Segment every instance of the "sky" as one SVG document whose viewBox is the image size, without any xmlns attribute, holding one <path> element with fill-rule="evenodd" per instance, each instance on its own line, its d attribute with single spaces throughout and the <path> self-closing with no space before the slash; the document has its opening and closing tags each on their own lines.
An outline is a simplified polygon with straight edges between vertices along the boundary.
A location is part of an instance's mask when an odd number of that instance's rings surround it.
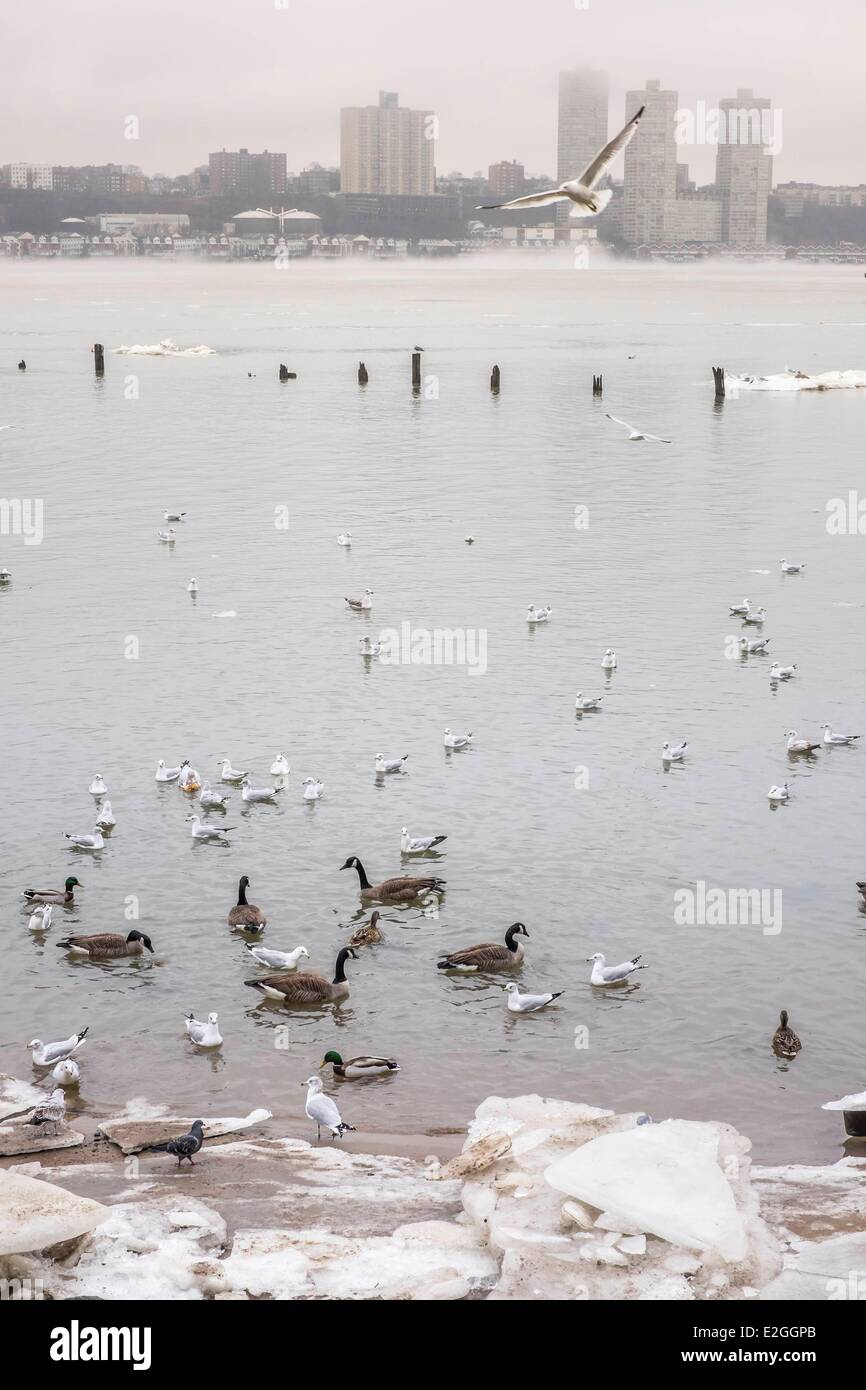
<svg viewBox="0 0 866 1390">
<path fill-rule="evenodd" d="M 0 164 L 20 160 L 57 164 L 114 163 L 138 165 L 148 174 L 188 172 L 220 147 L 286 151 L 289 170 L 339 163 L 339 107 L 377 103 L 379 89 L 399 91 L 402 104 L 435 111 L 439 119 L 436 172 L 484 170 L 499 159 L 517 159 L 532 173 L 555 172 L 557 72 L 587 62 L 610 73 L 610 131 L 622 123 L 626 92 L 653 78 L 678 92 L 681 108 L 711 107 L 743 86 L 771 99 L 782 123 L 781 149 L 774 162 L 774 181 L 866 182 L 866 84 L 863 79 L 866 27 L 865 0 L 570 0 L 145 0 L 85 0 L 82 6 L 45 0 L 39 6 L 5 5 L 0 20 L 4 73 L 0 88 Z M 714 150 L 698 144 L 680 151 L 699 183 L 713 180 Z M 125 139 L 129 116 L 137 117 L 138 139 Z"/>
</svg>

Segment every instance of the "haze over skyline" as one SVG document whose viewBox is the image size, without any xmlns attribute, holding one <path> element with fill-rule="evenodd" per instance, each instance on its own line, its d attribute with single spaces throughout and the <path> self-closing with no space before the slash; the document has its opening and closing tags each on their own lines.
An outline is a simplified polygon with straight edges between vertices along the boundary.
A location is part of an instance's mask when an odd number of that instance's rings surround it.
<svg viewBox="0 0 866 1390">
<path fill-rule="evenodd" d="M 399 92 L 402 105 L 435 110 L 439 120 L 436 172 L 472 172 L 500 159 L 516 159 L 535 174 L 556 168 L 557 72 L 587 62 L 611 74 L 610 127 L 624 114 L 624 93 L 655 77 L 678 93 L 681 107 L 709 106 L 747 86 L 783 113 L 783 145 L 774 162 L 774 183 L 789 180 L 855 184 L 866 181 L 861 135 L 866 116 L 862 71 L 866 18 L 862 0 L 830 0 L 818 10 L 810 0 L 755 5 L 748 0 L 730 0 L 718 9 L 696 0 L 659 0 L 649 8 L 635 0 L 590 0 L 588 9 L 575 8 L 575 0 L 543 0 L 533 8 L 521 0 L 441 0 L 433 7 L 414 0 L 275 0 L 242 5 L 224 0 L 150 1 L 145 12 L 99 0 L 91 0 L 86 17 L 51 0 L 47 6 L 6 12 L 0 20 L 0 41 L 10 60 L 0 92 L 1 163 L 16 160 L 57 164 L 114 163 L 139 165 L 148 173 L 178 174 L 206 162 L 209 151 L 227 147 L 286 151 L 290 169 L 339 163 L 340 106 L 375 104 L 380 88 Z M 700 183 L 713 180 L 715 149 L 682 146 L 680 156 Z M 140 139 L 123 138 L 126 117 L 138 117 Z"/>
</svg>

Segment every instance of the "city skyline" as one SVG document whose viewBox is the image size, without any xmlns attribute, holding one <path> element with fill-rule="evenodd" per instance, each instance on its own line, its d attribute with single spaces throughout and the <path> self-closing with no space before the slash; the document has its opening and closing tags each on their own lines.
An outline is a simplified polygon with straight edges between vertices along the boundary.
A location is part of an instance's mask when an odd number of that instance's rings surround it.
<svg viewBox="0 0 866 1390">
<path fill-rule="evenodd" d="M 153 0 L 146 29 L 131 48 L 124 16 L 104 0 L 96 0 L 88 27 L 50 5 L 47 38 L 44 11 L 19 11 L 3 19 L 6 48 L 17 57 L 0 93 L 0 114 L 15 143 L 2 151 L 2 162 L 131 164 L 172 176 L 205 163 L 208 151 L 219 149 L 285 150 L 290 169 L 339 164 L 340 108 L 370 101 L 380 89 L 397 90 L 407 107 L 435 112 L 438 122 L 437 170 L 473 172 L 505 159 L 517 159 L 531 174 L 556 170 L 557 73 L 585 62 L 610 74 L 610 122 L 619 121 L 627 94 L 653 77 L 678 94 L 681 107 L 712 104 L 742 85 L 771 95 L 785 118 L 785 142 L 773 165 L 776 180 L 857 185 L 865 177 L 858 136 L 864 118 L 857 37 L 865 25 L 854 0 L 831 0 L 821 10 L 821 45 L 814 45 L 815 8 L 801 0 L 785 5 L 784 22 L 739 0 L 701 13 L 700 43 L 692 42 L 694 7 L 683 0 L 662 0 L 649 12 L 639 5 L 547 0 L 529 24 L 525 6 L 514 0 L 477 0 L 472 9 L 444 0 L 424 22 L 424 43 L 406 43 L 406 5 L 384 0 L 374 9 L 355 0 L 276 0 L 259 11 L 192 1 L 181 17 L 162 0 Z M 700 145 L 687 155 L 693 178 L 704 184 L 714 180 L 715 151 Z M 124 138 L 128 117 L 138 121 L 138 139 Z M 801 75 L 803 52 L 809 52 L 808 78 Z M 150 35 L 172 33 L 170 47 Z"/>
</svg>

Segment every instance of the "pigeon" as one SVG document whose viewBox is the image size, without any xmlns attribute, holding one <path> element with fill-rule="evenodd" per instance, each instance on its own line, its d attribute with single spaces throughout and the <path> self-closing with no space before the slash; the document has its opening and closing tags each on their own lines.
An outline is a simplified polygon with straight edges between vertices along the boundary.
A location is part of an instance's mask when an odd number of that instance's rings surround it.
<svg viewBox="0 0 866 1390">
<path fill-rule="evenodd" d="M 33 1039 L 26 1045 L 31 1050 L 34 1064 L 38 1066 L 53 1066 L 57 1063 L 70 1057 L 84 1044 L 89 1029 L 89 1025 L 80 1032 L 62 1041 L 45 1043 L 39 1039 Z"/>
<path fill-rule="evenodd" d="M 668 444 L 672 442 L 670 438 L 664 438 L 638 429 L 624 420 L 607 412 L 605 417 L 620 425 L 629 431 L 629 442 L 642 441 L 662 442 Z"/>
<path fill-rule="evenodd" d="M 504 986 L 508 995 L 507 1007 L 510 1012 L 533 1012 L 543 1008 L 561 996 L 563 991 L 541 994 L 520 993 L 518 983 L 512 982 Z"/>
<path fill-rule="evenodd" d="M 203 1123 L 200 1119 L 192 1123 L 189 1133 L 178 1138 L 170 1140 L 163 1144 L 148 1146 L 152 1152 L 166 1152 L 178 1157 L 178 1168 L 182 1165 L 184 1158 L 188 1159 L 190 1165 L 194 1167 L 192 1155 L 196 1153 L 201 1149 L 203 1142 Z"/>
<path fill-rule="evenodd" d="M 601 986 L 618 983 L 624 980 L 634 971 L 648 967 L 637 963 L 642 959 L 640 954 L 627 961 L 615 966 L 606 966 L 605 957 L 602 953 L 595 953 L 587 962 L 593 964 L 590 981 L 592 985 Z"/>
<path fill-rule="evenodd" d="M 321 1079 L 313 1075 L 303 1083 L 308 1087 L 305 1109 L 306 1115 L 317 1123 L 317 1138 L 321 1139 L 321 1129 L 322 1125 L 331 1130 L 333 1137 L 341 1138 L 346 1131 L 353 1131 L 355 1127 L 342 1121 L 337 1105 L 332 1098 L 323 1094 Z"/>
</svg>

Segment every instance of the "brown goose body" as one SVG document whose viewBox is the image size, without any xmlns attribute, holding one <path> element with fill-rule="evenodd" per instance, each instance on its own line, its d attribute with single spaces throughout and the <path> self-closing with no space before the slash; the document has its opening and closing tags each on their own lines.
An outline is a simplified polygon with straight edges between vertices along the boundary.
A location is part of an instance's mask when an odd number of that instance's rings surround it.
<svg viewBox="0 0 866 1390">
<path fill-rule="evenodd" d="M 349 986 L 345 976 L 344 965 L 347 957 L 357 958 L 354 950 L 345 946 L 337 955 L 334 979 L 330 981 L 318 972 L 281 972 L 244 981 L 245 985 L 256 989 L 267 997 L 298 1005 L 337 1002 L 349 996 Z"/>
<path fill-rule="evenodd" d="M 370 884 L 362 863 L 356 856 L 351 856 L 340 869 L 355 868 L 358 874 L 361 900 L 367 902 L 378 901 L 388 901 L 394 903 L 414 901 L 430 893 L 440 893 L 444 891 L 445 881 L 435 876 L 417 877 L 404 875 L 392 877 L 374 885 Z"/>
<path fill-rule="evenodd" d="M 780 1014 L 780 1024 L 773 1036 L 773 1048 L 776 1053 L 782 1056 L 793 1057 L 801 1050 L 801 1041 L 794 1031 L 788 1025 L 788 1014 L 786 1010 L 782 1010 Z"/>
<path fill-rule="evenodd" d="M 239 880 L 238 891 L 238 902 L 228 913 L 228 924 L 232 927 L 241 928 L 245 930 L 259 932 L 267 925 L 267 919 L 259 907 L 247 902 L 246 890 L 249 885 L 249 878 L 245 875 Z"/>
<path fill-rule="evenodd" d="M 121 933 L 108 933 L 71 936 L 55 943 L 60 948 L 87 955 L 92 960 L 141 956 L 146 950 L 153 954 L 152 943 L 147 935 L 133 930 L 126 937 Z"/>
<path fill-rule="evenodd" d="M 504 943 L 483 943 L 448 954 L 436 963 L 439 970 L 492 971 L 510 968 L 523 962 L 525 952 L 523 944 L 516 940 L 518 935 L 528 936 L 525 926 L 518 922 L 511 925 L 506 933 Z"/>
<path fill-rule="evenodd" d="M 382 933 L 378 925 L 380 915 L 378 911 L 374 911 L 369 922 L 356 929 L 350 938 L 348 943 L 350 947 L 360 947 L 377 943 L 382 940 Z"/>
</svg>

